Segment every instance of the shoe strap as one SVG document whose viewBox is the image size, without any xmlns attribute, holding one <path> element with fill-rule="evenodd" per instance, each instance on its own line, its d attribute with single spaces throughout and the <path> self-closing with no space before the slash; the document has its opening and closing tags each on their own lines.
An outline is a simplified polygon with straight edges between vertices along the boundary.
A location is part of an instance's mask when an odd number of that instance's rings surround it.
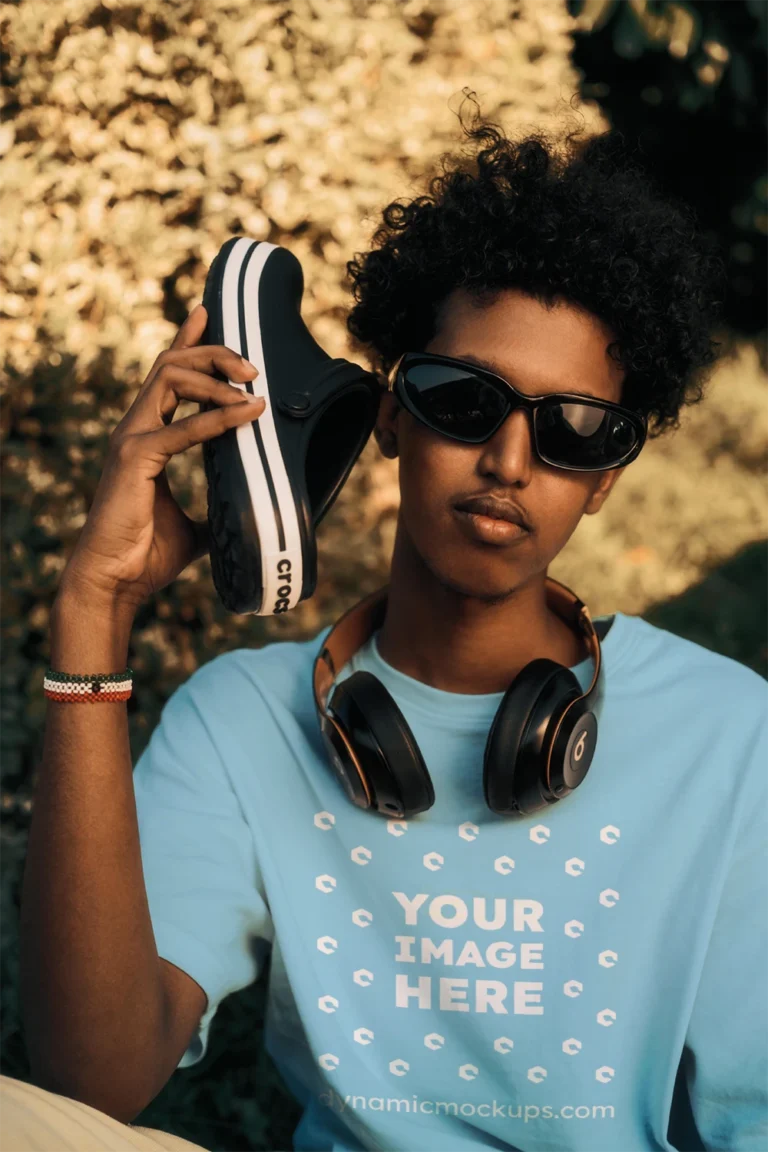
<svg viewBox="0 0 768 1152">
<path fill-rule="evenodd" d="M 290 392 L 283 396 L 274 398 L 273 405 L 284 415 L 299 419 L 306 419 L 312 417 L 330 401 L 337 398 L 354 385 L 365 386 L 376 394 L 381 390 L 378 381 L 374 374 L 343 358 L 330 359 L 320 374 L 314 378 L 310 391 L 299 389 Z"/>
</svg>

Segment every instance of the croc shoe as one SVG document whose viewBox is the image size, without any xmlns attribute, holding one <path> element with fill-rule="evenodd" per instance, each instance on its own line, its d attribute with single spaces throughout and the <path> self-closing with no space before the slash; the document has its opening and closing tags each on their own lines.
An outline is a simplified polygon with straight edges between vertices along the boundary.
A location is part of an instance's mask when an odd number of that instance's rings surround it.
<svg viewBox="0 0 768 1152">
<path fill-rule="evenodd" d="M 213 582 L 223 604 L 230 612 L 270 615 L 288 611 L 315 592 L 317 580 L 316 528 L 338 495 L 375 425 L 380 391 L 376 376 L 347 360 L 328 356 L 312 337 L 299 314 L 304 284 L 301 263 L 287 248 L 244 237 L 233 237 L 224 244 L 209 268 L 203 298 L 209 321 L 200 343 L 226 345 L 254 364 L 259 374 L 254 381 L 233 384 L 265 398 L 266 407 L 259 417 L 202 444 L 208 491 L 208 515 Z M 214 404 L 205 402 L 200 410 L 209 410 Z"/>
</svg>

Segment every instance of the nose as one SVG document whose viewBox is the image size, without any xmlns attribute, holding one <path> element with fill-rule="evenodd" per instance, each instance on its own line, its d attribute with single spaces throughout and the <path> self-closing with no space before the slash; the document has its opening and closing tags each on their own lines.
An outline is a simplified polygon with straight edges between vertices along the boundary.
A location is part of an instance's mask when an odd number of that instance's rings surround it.
<svg viewBox="0 0 768 1152">
<path fill-rule="evenodd" d="M 482 450 L 478 462 L 478 468 L 482 475 L 494 475 L 502 486 L 525 485 L 529 482 L 535 455 L 532 432 L 531 415 L 524 408 L 517 408 L 512 411 L 493 436 L 486 442 L 480 446 Z"/>
</svg>

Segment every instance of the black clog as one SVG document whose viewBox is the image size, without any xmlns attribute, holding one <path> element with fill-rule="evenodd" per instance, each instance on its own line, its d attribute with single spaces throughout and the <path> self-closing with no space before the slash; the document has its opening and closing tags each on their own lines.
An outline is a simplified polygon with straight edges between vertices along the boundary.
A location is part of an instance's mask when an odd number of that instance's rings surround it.
<svg viewBox="0 0 768 1152">
<path fill-rule="evenodd" d="M 202 445 L 208 488 L 208 515 L 213 581 L 222 603 L 230 612 L 269 615 L 285 612 L 313 594 L 318 580 L 315 530 L 335 500 L 374 428 L 380 391 L 376 376 L 345 359 L 328 357 L 311 335 L 299 314 L 304 284 L 301 263 L 287 248 L 245 237 L 233 237 L 222 246 L 208 272 L 203 298 L 209 321 L 200 343 L 230 347 L 255 365 L 260 375 L 240 387 L 265 398 L 266 407 L 258 419 L 229 430 Z M 200 410 L 214 406 L 207 401 Z"/>
</svg>

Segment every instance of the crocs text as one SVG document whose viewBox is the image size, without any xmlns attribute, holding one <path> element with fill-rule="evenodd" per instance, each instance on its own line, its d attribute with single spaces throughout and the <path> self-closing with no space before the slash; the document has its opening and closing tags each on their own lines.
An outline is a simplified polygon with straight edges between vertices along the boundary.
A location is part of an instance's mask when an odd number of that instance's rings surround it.
<svg viewBox="0 0 768 1152">
<path fill-rule="evenodd" d="M 277 590 L 277 598 L 273 611 L 275 614 L 282 613 L 288 610 L 291 589 L 290 585 L 291 581 L 291 563 L 289 559 L 283 558 L 278 562 L 277 569 L 278 576 L 284 583 Z"/>
</svg>

